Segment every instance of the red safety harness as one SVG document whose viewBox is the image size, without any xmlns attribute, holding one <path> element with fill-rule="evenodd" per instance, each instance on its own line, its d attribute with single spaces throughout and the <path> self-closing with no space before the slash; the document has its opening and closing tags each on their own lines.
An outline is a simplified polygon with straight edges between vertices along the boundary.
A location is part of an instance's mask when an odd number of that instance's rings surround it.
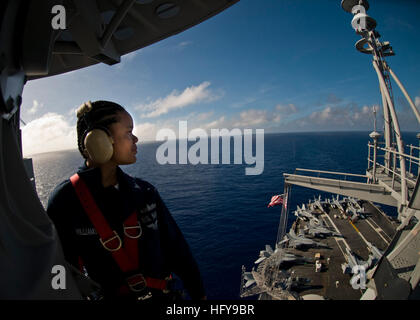
<svg viewBox="0 0 420 320">
<path fill-rule="evenodd" d="M 138 251 L 138 239 L 142 233 L 142 229 L 140 224 L 137 219 L 137 209 L 123 222 L 124 234 L 124 244 L 117 232 L 111 229 L 108 224 L 85 183 L 76 172 L 70 179 L 71 182 L 84 209 L 97 232 L 100 238 L 99 240 L 104 248 L 111 253 L 114 259 L 123 273 L 131 273 L 137 271 L 139 266 Z M 127 284 L 129 289 L 134 292 L 142 292 L 146 287 L 161 290 L 167 294 L 167 285 L 170 277 L 163 280 L 144 276 L 140 272 L 126 278 Z M 120 293 L 127 293 L 127 286 L 120 287 Z"/>
</svg>

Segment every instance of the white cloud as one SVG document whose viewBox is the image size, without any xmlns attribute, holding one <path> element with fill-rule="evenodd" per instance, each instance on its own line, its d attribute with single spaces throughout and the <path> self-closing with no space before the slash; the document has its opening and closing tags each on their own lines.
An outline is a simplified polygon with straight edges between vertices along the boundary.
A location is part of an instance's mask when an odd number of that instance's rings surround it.
<svg viewBox="0 0 420 320">
<path fill-rule="evenodd" d="M 202 121 L 206 120 L 211 117 L 214 113 L 215 112 L 211 111 L 206 113 L 201 113 L 196 116 L 195 119 L 198 121 Z"/>
<path fill-rule="evenodd" d="M 255 102 L 256 100 L 257 102 L 257 98 L 253 97 L 249 97 L 239 102 L 234 103 L 231 105 L 233 109 L 234 108 L 240 108 Z"/>
<path fill-rule="evenodd" d="M 297 113 L 298 111 L 297 107 L 293 104 L 284 105 L 278 104 L 275 109 L 278 111 L 280 111 L 282 113 L 289 113 L 287 114 Z"/>
<path fill-rule="evenodd" d="M 285 127 L 293 130 L 299 128 L 303 130 L 356 130 L 368 130 L 373 128 L 373 120 L 374 118 L 372 110 L 373 106 L 367 106 L 359 107 L 354 104 L 350 104 L 344 107 L 332 106 L 327 106 L 320 110 L 312 112 L 310 115 L 296 119 L 293 121 L 288 123 Z M 377 113 L 378 127 L 379 127 L 382 115 L 379 106 L 375 105 Z"/>
<path fill-rule="evenodd" d="M 330 107 L 326 107 L 320 112 L 313 112 L 310 116 L 311 119 L 316 120 L 320 122 L 325 122 L 331 119 L 332 117 L 332 108 Z"/>
<path fill-rule="evenodd" d="M 39 112 L 39 109 L 43 107 L 43 106 L 42 102 L 41 105 L 37 100 L 33 100 L 33 104 L 31 108 L 28 111 L 29 114 L 35 114 L 38 110 Z"/>
<path fill-rule="evenodd" d="M 277 123 L 282 122 L 280 121 L 284 118 L 280 115 L 276 115 L 275 117 L 274 115 L 273 121 Z"/>
<path fill-rule="evenodd" d="M 156 135 L 158 131 L 158 128 L 156 124 L 150 123 L 146 122 L 148 123 L 143 123 L 135 126 L 133 132 L 138 138 L 140 143 L 143 141 L 155 141 Z"/>
<path fill-rule="evenodd" d="M 137 51 L 133 51 L 129 53 L 122 56 L 121 55 L 120 63 L 116 64 L 115 67 L 115 68 L 120 69 L 124 68 L 127 64 L 133 60 L 134 60 L 135 57 L 138 56 L 140 51 L 138 49 Z"/>
<path fill-rule="evenodd" d="M 192 44 L 192 41 L 184 41 L 180 43 L 177 45 L 177 47 L 178 49 L 182 49 Z"/>
<path fill-rule="evenodd" d="M 22 142 L 24 155 L 28 155 L 32 154 L 77 148 L 77 137 L 75 125 L 70 125 L 63 115 L 61 115 L 54 113 L 47 113 L 41 117 L 27 123 L 27 125 L 22 128 Z"/>
<path fill-rule="evenodd" d="M 209 123 L 203 125 L 202 127 L 205 129 L 214 129 L 225 128 L 229 127 L 227 121 L 226 123 L 226 118 L 225 116 L 221 116 L 220 118 L 213 121 Z"/>
<path fill-rule="evenodd" d="M 367 106 L 363 106 L 362 111 L 363 114 L 368 114 L 370 112 L 371 108 Z M 379 107 L 378 106 L 374 106 L 377 112 L 379 109 Z"/>
<path fill-rule="evenodd" d="M 122 59 L 127 60 L 125 61 L 130 61 L 134 59 L 139 53 L 139 51 L 133 51 L 129 53 L 123 56 L 122 55 Z"/>
<path fill-rule="evenodd" d="M 210 85 L 210 82 L 205 81 L 201 85 L 188 87 L 180 94 L 174 91 L 169 95 L 164 98 L 160 98 L 148 104 L 142 105 L 136 107 L 137 110 L 146 111 L 150 111 L 150 112 L 141 114 L 141 118 L 150 118 L 157 117 L 164 114 L 168 113 L 173 110 L 180 109 L 184 108 L 193 104 L 204 102 L 213 101 L 220 98 L 207 89 Z"/>
<path fill-rule="evenodd" d="M 77 109 L 80 107 L 78 106 L 74 106 L 74 107 L 70 109 L 67 113 L 68 116 L 72 117 L 77 118 L 76 115 Z"/>
<path fill-rule="evenodd" d="M 234 122 L 233 126 L 236 127 L 254 127 L 254 126 L 263 124 L 269 121 L 268 118 L 267 110 L 259 110 L 252 109 L 241 112 L 239 115 L 240 119 L 241 120 Z"/>
<path fill-rule="evenodd" d="M 371 107 L 367 106 L 363 106 L 360 111 L 355 111 L 353 115 L 353 119 L 362 121 L 365 117 L 373 117 L 373 109 L 374 107 L 377 113 L 379 112 L 379 106 L 376 105 Z"/>
</svg>

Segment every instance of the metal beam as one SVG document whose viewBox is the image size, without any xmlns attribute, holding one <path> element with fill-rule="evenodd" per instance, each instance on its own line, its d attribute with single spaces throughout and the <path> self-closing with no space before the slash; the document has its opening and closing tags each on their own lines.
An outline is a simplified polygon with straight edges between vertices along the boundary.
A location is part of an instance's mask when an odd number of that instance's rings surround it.
<svg viewBox="0 0 420 320">
<path fill-rule="evenodd" d="M 111 65 L 120 62 L 120 55 L 112 40 L 107 42 L 106 46 L 103 48 L 101 40 L 103 33 L 102 18 L 98 7 L 95 1 L 73 0 L 74 4 L 77 10 L 77 14 L 73 17 L 68 29 L 71 34 L 73 39 L 77 44 L 85 55 L 97 61 Z M 108 32 L 112 31 L 110 28 Z"/>
<path fill-rule="evenodd" d="M 310 176 L 306 176 L 291 174 L 284 174 L 285 183 L 296 185 L 304 187 L 342 195 L 375 202 L 396 207 L 398 206 L 398 201 L 390 195 L 392 194 L 382 186 L 371 184 L 356 182 L 333 179 L 321 178 Z"/>
</svg>

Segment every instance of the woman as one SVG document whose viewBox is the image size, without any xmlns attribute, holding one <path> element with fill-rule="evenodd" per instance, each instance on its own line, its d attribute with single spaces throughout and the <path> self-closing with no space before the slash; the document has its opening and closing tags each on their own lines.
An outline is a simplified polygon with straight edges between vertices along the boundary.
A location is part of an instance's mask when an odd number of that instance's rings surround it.
<svg viewBox="0 0 420 320">
<path fill-rule="evenodd" d="M 174 296 L 174 275 L 179 277 L 192 299 L 202 299 L 206 297 L 197 265 L 183 236 L 155 188 L 147 182 L 124 173 L 118 166 L 135 163 L 138 139 L 133 133 L 133 120 L 123 107 L 115 103 L 106 101 L 84 103 L 77 111 L 77 128 L 78 148 L 85 160 L 84 164 L 74 176 L 58 185 L 50 196 L 48 203 L 47 213 L 54 223 L 67 261 L 87 273 L 90 278 L 100 284 L 105 298 L 124 298 L 143 299 L 151 297 L 171 300 Z"/>
</svg>

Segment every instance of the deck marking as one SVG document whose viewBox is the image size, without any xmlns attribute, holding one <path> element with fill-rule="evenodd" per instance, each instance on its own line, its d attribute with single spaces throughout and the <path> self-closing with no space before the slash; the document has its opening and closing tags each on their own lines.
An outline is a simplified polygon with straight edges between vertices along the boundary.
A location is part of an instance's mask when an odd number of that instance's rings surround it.
<svg viewBox="0 0 420 320">
<path fill-rule="evenodd" d="M 348 220 L 349 222 L 357 232 L 358 233 L 360 234 L 360 232 L 352 222 L 349 218 Z"/>
<path fill-rule="evenodd" d="M 339 243 L 338 243 L 339 241 L 343 242 L 346 247 L 350 250 L 351 250 L 349 245 L 348 244 L 345 240 L 344 238 L 338 238 L 334 236 L 333 238 L 334 238 L 337 243 L 337 245 L 342 253 L 345 260 L 346 261 L 347 261 L 346 256 L 341 247 Z M 341 234 L 341 233 L 337 227 L 329 216 L 329 214 L 325 214 L 328 219 L 337 232 L 337 233 Z"/>
<path fill-rule="evenodd" d="M 375 227 L 373 226 L 374 230 L 375 228 L 378 233 L 380 232 L 378 231 L 382 231 L 385 236 L 389 239 L 388 244 L 392 239 L 393 238 L 389 236 L 371 217 L 369 217 L 364 220 L 369 221 L 371 222 L 369 223 L 373 223 L 371 224 L 377 226 Z"/>
<path fill-rule="evenodd" d="M 367 223 L 369 225 L 377 232 L 380 237 L 384 240 L 387 245 L 389 245 L 390 242 L 386 239 L 385 238 L 380 232 L 380 231 L 384 232 L 385 236 L 386 234 L 379 226 L 376 228 L 370 223 L 368 219 L 365 219 L 365 220 Z"/>
<path fill-rule="evenodd" d="M 348 220 L 349 222 L 357 232 L 358 234 L 367 245 L 369 246 L 371 243 L 368 241 L 367 240 L 362 234 L 356 227 L 349 218 Z"/>
</svg>

